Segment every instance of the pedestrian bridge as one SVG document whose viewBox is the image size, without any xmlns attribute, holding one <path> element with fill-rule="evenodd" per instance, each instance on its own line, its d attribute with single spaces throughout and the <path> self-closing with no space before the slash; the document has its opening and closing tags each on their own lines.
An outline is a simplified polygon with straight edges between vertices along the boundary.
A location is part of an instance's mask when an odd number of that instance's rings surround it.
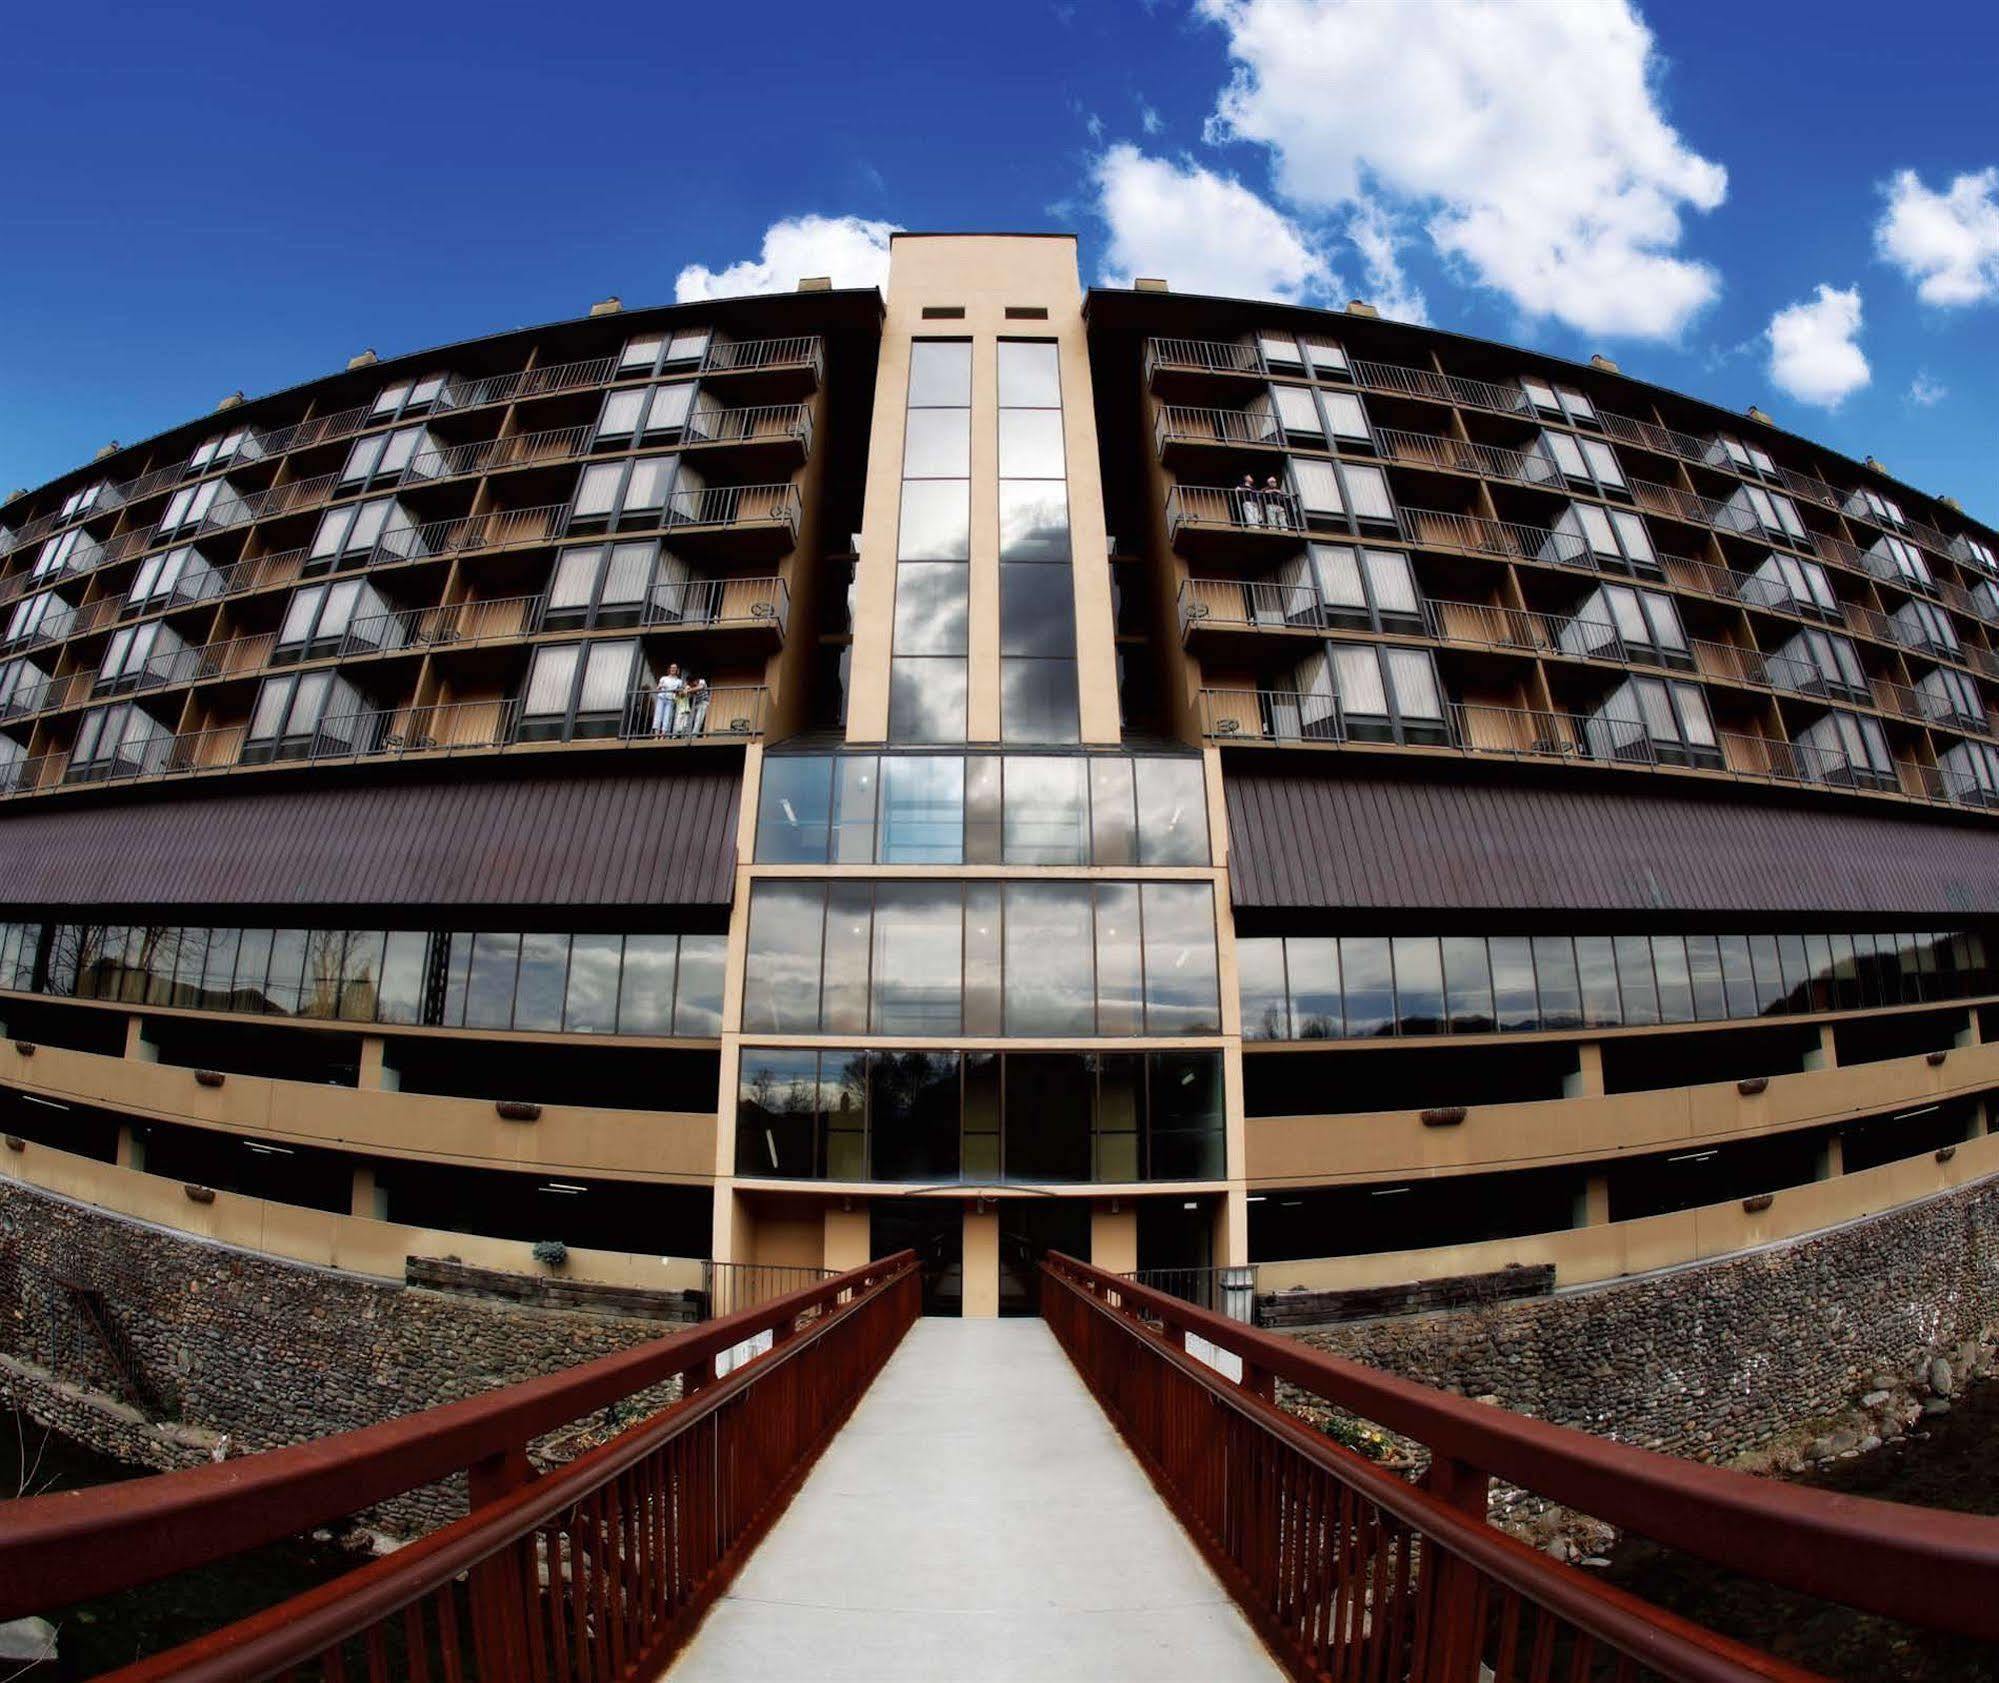
<svg viewBox="0 0 1999 1683">
<path fill-rule="evenodd" d="M 1486 1523 L 1488 1489 L 1496 1479 L 1764 1581 L 1915 1624 L 1999 1643 L 1999 1521 L 1827 1495 L 1659 1456 L 1477 1405 L 1312 1351 L 1061 1256 L 1042 1263 L 1038 1320 L 922 1320 L 916 1257 L 906 1252 L 582 1367 L 341 1436 L 171 1475 L 0 1505 L 0 1620 L 41 1613 L 218 1560 L 452 1477 L 466 1480 L 468 1515 L 326 1585 L 112 1675 L 120 1681 L 289 1679 L 505 1683 L 831 1679 L 1312 1679 L 1380 1683 L 1609 1683 L 1811 1677 L 1530 1549 Z M 1425 1448 L 1423 1476 L 1406 1480 L 1350 1452 L 1281 1404 L 1299 1397 L 1345 1409 Z M 528 1449 L 546 1434 L 642 1395 L 677 1399 L 567 1463 L 537 1472 Z"/>
</svg>

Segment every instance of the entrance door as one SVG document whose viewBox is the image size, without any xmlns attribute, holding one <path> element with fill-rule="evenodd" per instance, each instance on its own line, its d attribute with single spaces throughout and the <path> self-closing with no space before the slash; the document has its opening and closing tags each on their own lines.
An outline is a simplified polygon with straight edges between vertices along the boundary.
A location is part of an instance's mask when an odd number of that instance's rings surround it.
<svg viewBox="0 0 1999 1683">
<path fill-rule="evenodd" d="M 1087 1262 L 1090 1252 L 1090 1212 L 1087 1200 L 1071 1198 L 1026 1199 L 1014 1198 L 998 1200 L 999 1315 L 1005 1316 L 1030 1316 L 1039 1313 L 1038 1267 L 1046 1251 L 1057 1250 Z"/>
<path fill-rule="evenodd" d="M 1138 1208 L 1137 1255 L 1139 1274 L 1144 1283 L 1218 1313 L 1226 1312 L 1215 1280 L 1213 1243 L 1215 1210 L 1209 1199 L 1152 1198 L 1140 1201 Z"/>
<path fill-rule="evenodd" d="M 880 1258 L 908 1248 L 916 1250 L 922 1269 L 922 1314 L 955 1317 L 963 1313 L 963 1212 L 956 1201 L 905 1199 L 877 1199 L 870 1209 L 871 1257 Z"/>
</svg>

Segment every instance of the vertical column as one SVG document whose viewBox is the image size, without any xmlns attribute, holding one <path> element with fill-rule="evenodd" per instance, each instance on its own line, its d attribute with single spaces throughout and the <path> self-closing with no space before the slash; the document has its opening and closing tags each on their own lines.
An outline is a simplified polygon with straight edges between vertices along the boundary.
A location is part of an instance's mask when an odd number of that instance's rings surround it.
<svg viewBox="0 0 1999 1683">
<path fill-rule="evenodd" d="M 1131 1199 L 1121 1199 L 1092 1206 L 1090 1264 L 1107 1272 L 1123 1274 L 1137 1270 L 1138 1236 L 1137 1207 Z"/>
<path fill-rule="evenodd" d="M 999 1221 L 996 1209 L 980 1204 L 967 1204 L 963 1220 L 963 1317 L 968 1318 L 995 1318 L 998 1313 Z"/>
<path fill-rule="evenodd" d="M 1577 1046 L 1578 1068 L 1564 1078 L 1564 1097 L 1602 1096 L 1605 1091 L 1602 1062 L 1602 1049 L 1600 1043 L 1586 1042 Z"/>
<path fill-rule="evenodd" d="M 866 1264 L 871 1254 L 870 1214 L 866 1206 L 852 1207 L 828 1205 L 823 1213 L 823 1267 L 837 1271 L 843 1271 Z"/>
</svg>

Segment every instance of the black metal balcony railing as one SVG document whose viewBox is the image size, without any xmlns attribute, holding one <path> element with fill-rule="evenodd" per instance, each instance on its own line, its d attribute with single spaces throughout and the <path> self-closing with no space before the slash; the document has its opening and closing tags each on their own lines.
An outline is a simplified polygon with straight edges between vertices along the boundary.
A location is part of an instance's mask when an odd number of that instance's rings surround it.
<svg viewBox="0 0 1999 1683">
<path fill-rule="evenodd" d="M 55 750 L 0 766 L 0 795 L 46 792 L 59 787 L 205 775 L 255 766 L 346 761 L 366 763 L 407 758 L 537 750 L 570 745 L 598 747 L 675 746 L 756 738 L 766 729 L 768 691 L 761 685 L 719 685 L 689 698 L 661 702 L 657 689 L 639 689 L 601 715 L 541 718 L 527 711 L 520 697 L 363 711 L 326 719 L 308 735 L 252 741 L 245 723 L 174 734 L 164 732 L 139 744 L 121 744 L 109 759 L 71 763 L 67 751 Z"/>
<path fill-rule="evenodd" d="M 481 407 L 613 383 L 621 377 L 618 357 L 606 357 L 492 376 L 456 385 L 448 382 L 426 414 Z M 823 379 L 823 345 L 818 335 L 732 343 L 711 341 L 700 361 L 672 371 L 677 378 L 797 369 Z M 60 509 L 20 525 L 0 550 L 2 558 L 76 521 L 86 520 L 178 485 L 189 477 L 192 458 L 157 468 L 120 484 L 109 484 L 92 505 L 66 517 Z M 335 441 L 369 429 L 372 424 L 395 425 L 398 418 L 378 413 L 372 402 L 325 416 L 306 419 L 261 435 L 259 460 L 268 460 L 295 450 Z M 650 371 L 633 371 L 626 378 L 652 378 Z M 238 462 L 219 463 L 213 471 L 225 472 Z"/>
<path fill-rule="evenodd" d="M 1282 490 L 1174 485 L 1168 492 L 1166 507 L 1169 541 L 1185 526 L 1222 527 L 1248 533 L 1303 535 L 1305 528 L 1301 503 L 1295 494 Z"/>
</svg>

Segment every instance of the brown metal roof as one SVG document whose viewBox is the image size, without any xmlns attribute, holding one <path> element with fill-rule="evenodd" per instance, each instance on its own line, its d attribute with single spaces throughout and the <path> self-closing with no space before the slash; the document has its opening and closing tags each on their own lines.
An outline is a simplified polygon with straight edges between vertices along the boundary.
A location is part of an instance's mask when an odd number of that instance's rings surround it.
<svg viewBox="0 0 1999 1683">
<path fill-rule="evenodd" d="M 1766 802 L 1694 791 L 1591 789 L 1230 766 L 1225 781 L 1233 900 L 1239 907 L 1388 908 L 1999 915 L 1999 824 L 1974 820 L 1942 822 L 1877 811 Z"/>
<path fill-rule="evenodd" d="M 29 812 L 0 818 L 0 905 L 216 905 L 297 902 L 345 905 L 726 905 L 731 898 L 740 762 L 724 767 L 687 767 L 590 776 L 534 775 L 503 779 L 306 787 Z"/>
</svg>

